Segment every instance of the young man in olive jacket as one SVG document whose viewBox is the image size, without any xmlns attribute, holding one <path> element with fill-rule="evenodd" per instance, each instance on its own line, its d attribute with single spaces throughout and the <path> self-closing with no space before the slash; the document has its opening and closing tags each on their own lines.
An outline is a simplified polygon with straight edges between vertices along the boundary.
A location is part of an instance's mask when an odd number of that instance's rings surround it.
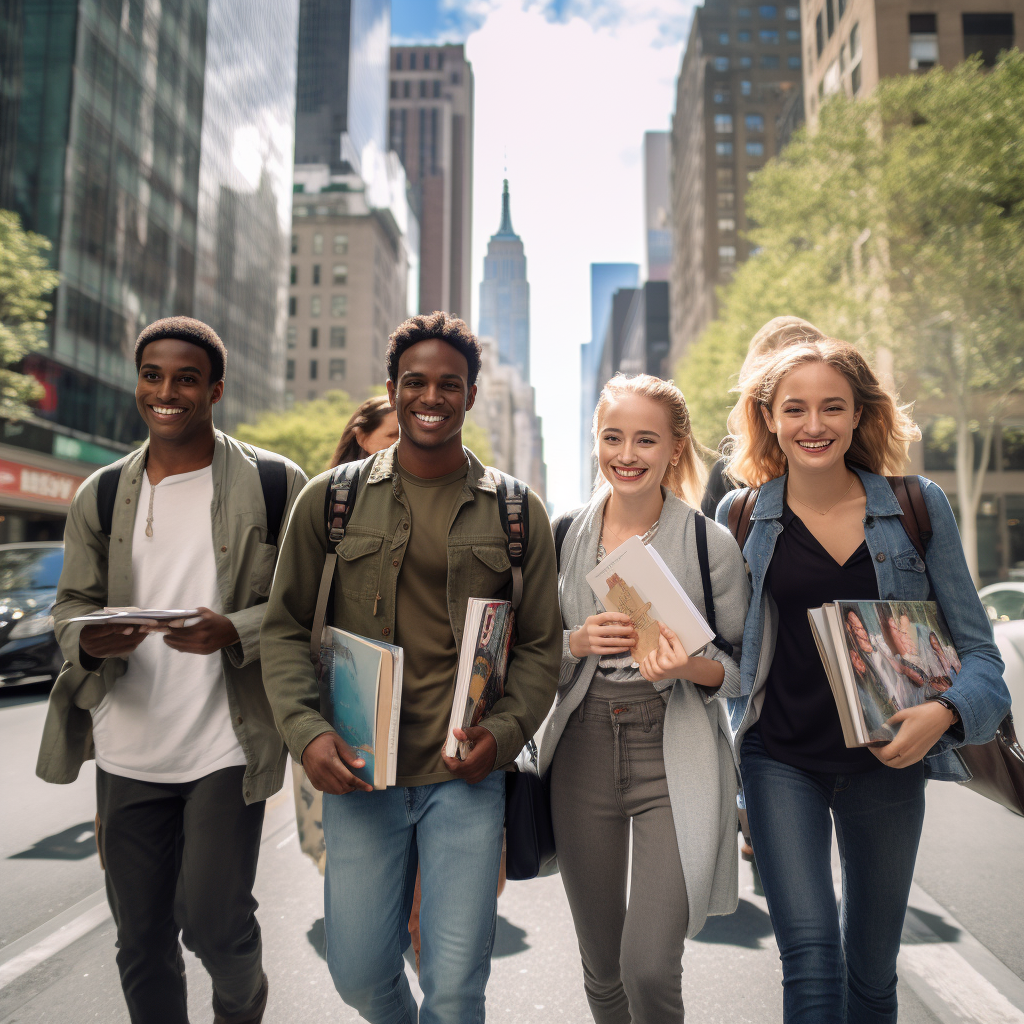
<svg viewBox="0 0 1024 1024">
<path fill-rule="evenodd" d="M 440 312 L 407 320 L 392 336 L 387 351 L 388 388 L 401 428 L 399 443 L 366 461 L 359 474 L 356 499 L 338 555 L 333 591 L 333 625 L 405 649 L 396 786 L 375 792 L 348 770 L 363 763 L 322 716 L 309 650 L 319 580 L 328 550 L 325 503 L 330 473 L 314 478 L 298 498 L 284 543 L 261 638 L 268 692 L 284 740 L 316 788 L 324 792 L 323 824 L 326 842 L 325 912 L 329 971 L 342 998 L 372 1024 L 424 1023 L 455 1024 L 481 1020 L 493 941 L 504 810 L 504 772 L 544 718 L 555 694 L 562 642 L 555 553 L 544 505 L 532 492 L 517 641 L 510 658 L 504 695 L 480 725 L 455 734 L 473 744 L 465 762 L 443 756 L 468 598 L 508 597 L 511 569 L 494 482 L 461 443 L 464 417 L 475 401 L 481 350 L 464 322 Z M 417 864 L 422 888 L 420 983 L 425 999 L 419 1012 L 405 978 L 403 956 Z"/>
<path fill-rule="evenodd" d="M 88 757 L 97 759 L 98 838 L 118 939 L 117 965 L 133 1024 L 188 1024 L 184 966 L 177 936 L 200 957 L 213 979 L 214 1020 L 219 1024 L 259 1024 L 266 1006 L 268 989 L 253 891 L 265 800 L 282 786 L 286 757 L 262 683 L 259 635 L 276 560 L 265 504 L 286 515 L 306 480 L 300 468 L 268 453 L 258 453 L 213 428 L 213 408 L 223 394 L 226 351 L 215 331 L 199 321 L 177 316 L 149 325 L 136 341 L 137 407 L 150 432 L 146 445 L 86 481 L 73 500 L 65 532 L 65 559 L 54 610 L 55 630 L 66 660 L 50 698 L 36 773 L 49 782 L 71 783 Z M 197 616 L 163 632 L 68 621 L 109 606 L 198 610 Z M 277 461 L 275 497 L 266 501 L 257 461 Z"/>
</svg>

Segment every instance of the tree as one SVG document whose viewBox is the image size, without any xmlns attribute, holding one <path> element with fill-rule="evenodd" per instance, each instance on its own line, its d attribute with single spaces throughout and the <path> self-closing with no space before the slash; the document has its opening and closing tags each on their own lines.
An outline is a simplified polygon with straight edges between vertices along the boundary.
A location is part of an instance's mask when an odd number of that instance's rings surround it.
<svg viewBox="0 0 1024 1024">
<path fill-rule="evenodd" d="M 707 444 L 724 436 L 729 400 L 721 398 L 723 380 L 738 370 L 751 334 L 772 316 L 787 313 L 805 317 L 829 334 L 847 339 L 874 357 L 887 350 L 907 391 L 936 402 L 955 420 L 957 493 L 962 537 L 970 568 L 977 579 L 976 515 L 995 426 L 1011 398 L 1024 387 L 1024 103 L 1024 55 L 1015 49 L 988 72 L 974 59 L 949 70 L 936 68 L 926 74 L 883 80 L 869 98 L 855 102 L 838 95 L 822 107 L 817 133 L 799 132 L 789 147 L 756 176 L 746 197 L 747 216 L 757 224 L 748 235 L 759 249 L 721 292 L 721 314 L 683 359 L 676 373 L 693 406 L 695 430 Z M 975 460 L 972 430 L 981 438 L 980 460 Z"/>
<path fill-rule="evenodd" d="M 44 236 L 22 230 L 19 216 L 12 211 L 0 210 L 0 417 L 17 418 L 28 413 L 28 403 L 42 398 L 43 388 L 33 377 L 10 369 L 26 356 L 45 346 L 45 320 L 52 307 L 46 297 L 57 287 L 59 275 L 50 268 L 47 253 L 51 246 Z"/>
</svg>

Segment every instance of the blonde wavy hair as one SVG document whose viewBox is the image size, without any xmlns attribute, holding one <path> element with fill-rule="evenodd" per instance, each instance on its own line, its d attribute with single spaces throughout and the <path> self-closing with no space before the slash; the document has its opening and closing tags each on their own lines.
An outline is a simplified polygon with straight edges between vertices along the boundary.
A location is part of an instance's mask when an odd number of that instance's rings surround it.
<svg viewBox="0 0 1024 1024">
<path fill-rule="evenodd" d="M 668 466 L 661 484 L 691 506 L 699 508 L 707 480 L 707 469 L 702 456 L 709 453 L 693 436 L 690 418 L 683 394 L 675 384 L 652 375 L 644 374 L 628 377 L 620 373 L 605 384 L 598 400 L 593 419 L 594 455 L 598 456 L 598 441 L 601 415 L 612 401 L 627 395 L 636 395 L 656 401 L 663 406 L 668 414 L 673 441 L 683 443 L 680 457 L 677 464 Z"/>
<path fill-rule="evenodd" d="M 812 363 L 823 363 L 840 372 L 852 388 L 855 407 L 862 412 L 845 459 L 879 475 L 899 475 L 907 463 L 909 444 L 922 436 L 910 413 L 911 406 L 899 406 L 898 397 L 883 386 L 865 359 L 852 345 L 836 339 L 822 338 L 783 348 L 761 360 L 738 386 L 740 396 L 729 417 L 731 434 L 727 448 L 727 470 L 730 476 L 751 486 L 759 486 L 786 473 L 786 459 L 775 434 L 769 430 L 761 409 L 772 410 L 779 385 L 786 375 L 801 366 Z"/>
</svg>

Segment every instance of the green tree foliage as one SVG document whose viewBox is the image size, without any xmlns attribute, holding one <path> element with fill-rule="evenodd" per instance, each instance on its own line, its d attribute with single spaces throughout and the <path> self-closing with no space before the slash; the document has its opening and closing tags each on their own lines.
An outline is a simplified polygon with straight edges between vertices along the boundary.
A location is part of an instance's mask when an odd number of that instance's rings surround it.
<svg viewBox="0 0 1024 1024">
<path fill-rule="evenodd" d="M 0 417 L 16 418 L 27 413 L 27 403 L 42 397 L 42 388 L 34 378 L 10 369 L 26 356 L 45 345 L 44 333 L 45 321 L 52 304 L 45 298 L 57 287 L 59 275 L 49 267 L 47 253 L 51 246 L 47 239 L 37 234 L 23 230 L 18 215 L 10 211 L 0 209 Z"/>
<path fill-rule="evenodd" d="M 799 131 L 790 145 L 755 177 L 745 199 L 751 240 L 759 249 L 720 293 L 720 315 L 678 365 L 675 375 L 688 397 L 698 438 L 712 446 L 724 436 L 726 416 L 735 396 L 727 395 L 755 330 L 774 315 L 795 314 L 873 354 L 888 351 L 905 395 L 936 400 L 956 422 L 958 494 L 965 545 L 973 564 L 974 523 L 993 427 L 1012 395 L 1024 386 L 1024 152 L 1024 55 L 1014 49 L 988 72 L 974 59 L 953 68 L 884 80 L 868 98 L 855 102 L 838 95 L 823 106 L 816 132 Z M 978 470 L 974 467 L 972 430 L 985 444 Z"/>
</svg>

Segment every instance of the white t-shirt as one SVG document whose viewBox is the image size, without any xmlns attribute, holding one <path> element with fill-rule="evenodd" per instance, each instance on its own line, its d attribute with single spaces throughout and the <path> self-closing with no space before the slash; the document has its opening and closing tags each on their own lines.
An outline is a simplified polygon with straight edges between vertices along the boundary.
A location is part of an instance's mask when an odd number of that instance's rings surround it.
<svg viewBox="0 0 1024 1024">
<path fill-rule="evenodd" d="M 164 634 L 150 634 L 128 658 L 126 671 L 92 713 L 97 765 L 109 773 L 150 782 L 177 783 L 193 781 L 222 768 L 246 764 L 246 759 L 232 727 L 220 653 L 200 655 L 177 652 L 164 643 Z M 211 518 L 213 494 L 212 466 L 193 472 L 166 477 L 155 487 L 152 538 L 145 535 L 151 490 L 148 475 L 144 474 L 134 528 L 132 554 L 132 605 L 146 608 L 194 608 L 202 605 L 220 613 L 222 608 L 217 581 Z"/>
</svg>

